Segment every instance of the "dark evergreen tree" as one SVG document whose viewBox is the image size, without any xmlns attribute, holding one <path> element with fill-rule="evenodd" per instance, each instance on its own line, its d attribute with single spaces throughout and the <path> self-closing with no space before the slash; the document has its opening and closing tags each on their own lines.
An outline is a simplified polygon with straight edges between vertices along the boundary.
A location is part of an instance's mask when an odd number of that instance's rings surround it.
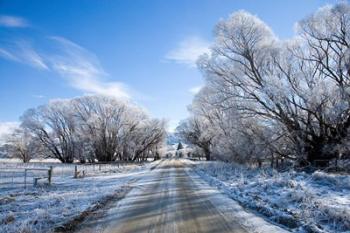
<svg viewBox="0 0 350 233">
<path fill-rule="evenodd" d="M 177 149 L 178 150 L 180 150 L 184 148 L 181 142 L 179 142 Z"/>
</svg>

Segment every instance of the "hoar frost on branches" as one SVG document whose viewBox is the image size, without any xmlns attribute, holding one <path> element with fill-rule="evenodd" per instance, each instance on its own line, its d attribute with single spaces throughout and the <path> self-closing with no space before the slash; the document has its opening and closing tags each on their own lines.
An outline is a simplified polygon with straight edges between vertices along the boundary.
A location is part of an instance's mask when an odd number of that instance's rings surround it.
<svg viewBox="0 0 350 233">
<path fill-rule="evenodd" d="M 211 135 L 211 152 L 229 159 L 240 161 L 248 161 L 275 156 L 297 160 L 301 163 L 313 163 L 319 160 L 330 160 L 343 153 L 338 149 L 347 142 L 350 123 L 350 100 L 349 95 L 350 73 L 349 49 L 350 43 L 350 4 L 340 3 L 333 6 L 325 6 L 297 24 L 297 34 L 294 38 L 284 41 L 278 39 L 267 25 L 258 18 L 244 11 L 235 12 L 228 19 L 220 21 L 215 28 L 215 40 L 210 54 L 204 55 L 198 60 L 198 65 L 206 80 L 206 85 L 196 96 L 191 107 L 192 117 L 188 122 L 195 120 L 208 123 L 204 131 Z M 192 127 L 187 127 L 190 132 Z"/>
<path fill-rule="evenodd" d="M 57 100 L 49 102 L 49 104 L 32 109 L 27 110 L 21 118 L 21 128 L 27 132 L 31 132 L 31 137 L 40 144 L 43 149 L 42 154 L 46 157 L 56 158 L 65 163 L 71 163 L 75 160 L 82 162 L 93 162 L 96 160 L 102 162 L 109 162 L 119 160 L 132 160 L 132 161 L 145 159 L 151 154 L 155 154 L 158 148 L 162 146 L 165 136 L 165 122 L 160 120 L 150 118 L 142 109 L 130 103 L 106 96 L 85 96 L 68 100 Z"/>
</svg>

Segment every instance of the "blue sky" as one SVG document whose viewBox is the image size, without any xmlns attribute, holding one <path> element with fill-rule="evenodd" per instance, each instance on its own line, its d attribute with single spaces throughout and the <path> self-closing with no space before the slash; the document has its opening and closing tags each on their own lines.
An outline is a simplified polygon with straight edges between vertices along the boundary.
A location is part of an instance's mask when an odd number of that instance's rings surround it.
<svg viewBox="0 0 350 233">
<path fill-rule="evenodd" d="M 150 0 L 120 1 L 66 0 L 36 1 L 0 0 L 0 131 L 17 121 L 25 109 L 47 103 L 50 99 L 69 98 L 94 93 L 110 94 L 122 98 L 128 98 L 146 108 L 152 116 L 168 119 L 171 129 L 180 120 L 188 116 L 187 107 L 191 102 L 194 93 L 203 82 L 200 73 L 195 67 L 194 61 L 198 55 L 207 51 L 213 37 L 213 28 L 220 19 L 225 18 L 232 12 L 243 9 L 258 16 L 270 26 L 277 36 L 283 39 L 293 36 L 293 27 L 296 22 L 327 3 L 332 3 L 336 1 L 310 0 L 292 0 L 288 1 L 270 0 L 260 1 L 244 0 L 188 0 L 160 1 Z"/>
</svg>

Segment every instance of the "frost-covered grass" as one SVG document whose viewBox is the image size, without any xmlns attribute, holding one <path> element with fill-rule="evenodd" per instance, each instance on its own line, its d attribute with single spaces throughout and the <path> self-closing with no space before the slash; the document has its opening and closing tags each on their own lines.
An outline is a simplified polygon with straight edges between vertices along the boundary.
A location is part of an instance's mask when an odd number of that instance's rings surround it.
<svg viewBox="0 0 350 233">
<path fill-rule="evenodd" d="M 195 169 L 201 176 L 211 184 L 217 186 L 243 205 L 264 215 L 272 221 L 284 225 L 297 232 L 350 232 L 350 175 L 345 175 L 330 174 L 319 171 L 309 174 L 302 172 L 291 171 L 280 173 L 270 169 L 250 169 L 239 165 L 220 162 L 198 162 Z"/>
<path fill-rule="evenodd" d="M 5 232 L 9 233 L 20 232 L 26 233 L 35 232 L 51 232 L 53 228 L 60 226 L 78 215 L 107 196 L 120 189 L 134 179 L 142 175 L 153 164 L 149 164 L 142 167 L 134 165 L 124 166 L 124 169 L 111 173 L 98 174 L 94 176 L 81 179 L 75 179 L 68 177 L 64 177 L 55 179 L 52 186 L 30 187 L 26 189 L 20 188 L 13 190 L 13 189 L 5 191 L 0 189 L 0 232 Z"/>
<path fill-rule="evenodd" d="M 111 172 L 115 172 L 119 173 L 136 165 L 129 163 L 98 164 L 79 164 L 75 163 L 69 164 L 64 164 L 56 160 L 52 159 L 38 160 L 34 160 L 29 163 L 24 163 L 18 160 L 14 159 L 0 159 L 0 189 L 12 189 L 17 188 L 24 187 L 25 179 L 25 169 L 48 169 L 51 167 L 54 169 L 52 175 L 54 180 L 58 178 L 67 177 L 73 177 L 75 173 L 75 168 L 76 166 L 81 175 L 83 171 L 86 176 L 94 176 L 105 173 Z M 26 180 L 27 184 L 32 185 L 33 183 L 33 177 L 38 177 L 47 176 L 48 171 L 42 170 L 27 170 L 27 178 Z"/>
</svg>

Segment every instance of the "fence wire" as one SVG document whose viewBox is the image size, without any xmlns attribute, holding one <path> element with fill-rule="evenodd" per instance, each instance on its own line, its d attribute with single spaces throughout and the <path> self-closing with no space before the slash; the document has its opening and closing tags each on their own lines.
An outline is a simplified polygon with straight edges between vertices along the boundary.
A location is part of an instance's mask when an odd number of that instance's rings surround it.
<svg viewBox="0 0 350 233">
<path fill-rule="evenodd" d="M 97 175 L 100 173 L 112 172 L 116 172 L 128 163 L 99 164 L 66 164 L 37 162 L 33 163 L 6 163 L 2 162 L 0 165 L 0 190 L 3 189 L 25 187 L 25 182 L 28 185 L 33 185 L 34 181 L 34 178 L 43 177 L 47 176 L 48 169 L 52 166 L 53 170 L 52 175 L 52 179 L 61 178 L 74 177 L 76 172 L 76 166 L 78 172 L 87 176 Z M 27 170 L 27 174 L 25 174 Z"/>
</svg>

